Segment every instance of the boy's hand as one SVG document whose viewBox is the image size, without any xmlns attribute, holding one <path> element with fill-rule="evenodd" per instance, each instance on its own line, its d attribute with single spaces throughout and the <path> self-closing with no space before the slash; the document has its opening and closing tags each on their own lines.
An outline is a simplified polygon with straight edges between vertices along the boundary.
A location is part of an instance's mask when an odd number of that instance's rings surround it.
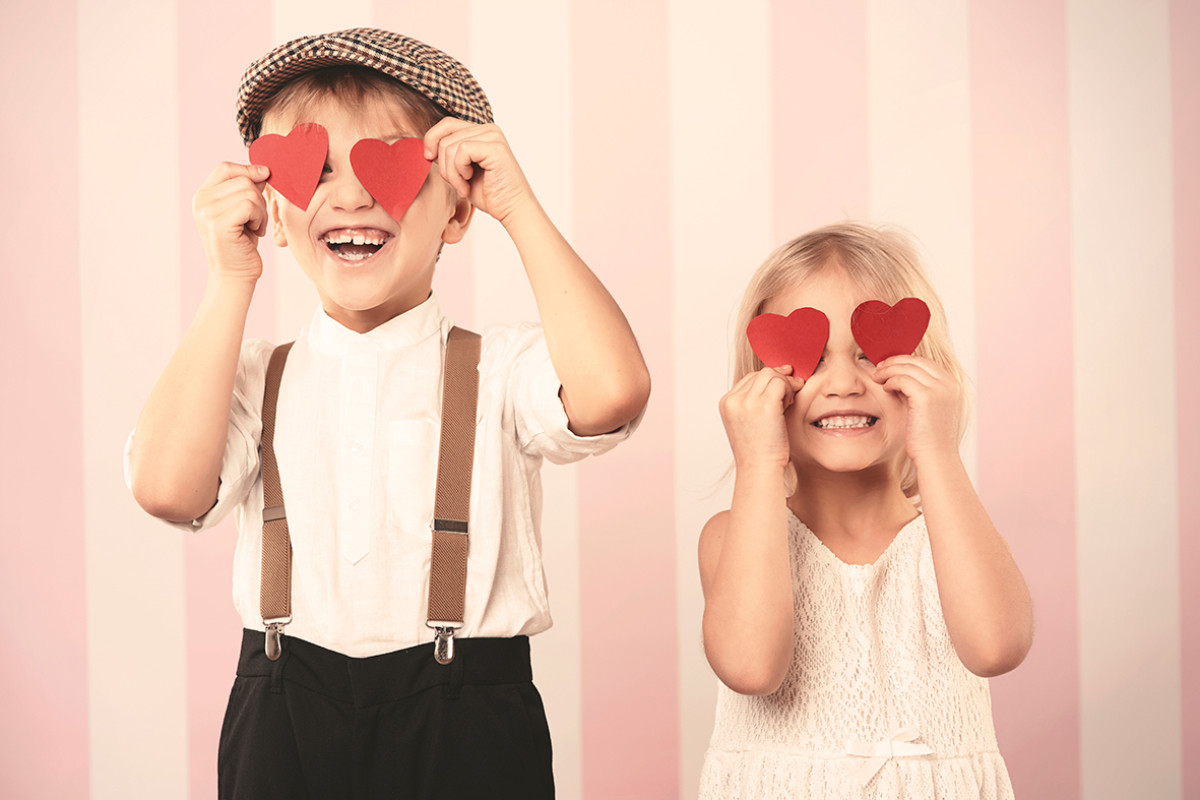
<svg viewBox="0 0 1200 800">
<path fill-rule="evenodd" d="M 804 385 L 804 381 L 792 375 L 792 368 L 786 365 L 776 368 L 766 367 L 743 377 L 720 401 L 720 412 L 734 455 L 735 462 L 740 469 L 751 463 L 768 463 L 781 469 L 789 463 L 791 455 L 784 413 L 793 402 L 796 394 Z"/>
<path fill-rule="evenodd" d="M 257 280 L 262 272 L 262 261 L 258 251 L 258 240 L 267 233 L 268 215 L 264 191 L 270 169 L 260 165 L 246 165 L 224 162 L 215 169 L 193 197 L 193 214 L 211 270 L 221 276 Z"/>
<path fill-rule="evenodd" d="M 532 198 L 532 191 L 501 130 L 495 124 L 479 125 L 454 118 L 444 118 L 431 128 L 424 137 L 426 158 L 433 160 L 441 176 L 462 197 L 469 199 L 473 205 L 505 224 L 513 212 Z"/>
<path fill-rule="evenodd" d="M 933 455 L 958 455 L 961 421 L 960 417 L 960 391 L 946 371 L 929 359 L 903 355 L 886 359 L 879 364 L 872 377 L 886 390 L 897 393 L 905 399 L 908 411 L 906 445 L 907 453 L 919 469 L 923 458 Z"/>
</svg>

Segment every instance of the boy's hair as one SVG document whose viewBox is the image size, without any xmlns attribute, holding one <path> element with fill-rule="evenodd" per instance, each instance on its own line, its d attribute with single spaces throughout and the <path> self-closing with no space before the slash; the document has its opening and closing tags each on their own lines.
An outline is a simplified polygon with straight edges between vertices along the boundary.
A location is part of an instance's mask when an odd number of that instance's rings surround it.
<svg viewBox="0 0 1200 800">
<path fill-rule="evenodd" d="M 922 267 L 911 239 L 901 231 L 855 222 L 844 222 L 820 228 L 789 241 L 775 250 L 753 275 L 743 297 L 735 327 L 733 353 L 733 383 L 765 366 L 750 347 L 746 334 L 750 321 L 760 314 L 768 300 L 828 269 L 839 268 L 870 297 L 892 305 L 906 297 L 916 297 L 926 302 L 930 310 L 930 324 L 915 354 L 941 365 L 962 390 L 960 414 L 965 432 L 969 400 L 966 374 L 954 353 L 943 307 Z M 906 457 L 901 482 L 905 494 L 911 497 L 917 493 L 915 468 Z M 795 472 L 789 467 L 789 492 L 794 490 Z"/>
<path fill-rule="evenodd" d="M 422 135 L 449 113 L 420 93 L 397 80 L 367 67 L 337 66 L 308 72 L 286 84 L 267 101 L 262 113 L 262 130 L 273 127 L 282 119 L 285 134 L 297 123 L 306 121 L 311 115 L 311 108 L 325 98 L 335 97 L 348 108 L 356 107 L 369 100 L 390 100 L 397 103 L 412 122 L 418 126 L 417 135 Z"/>
</svg>

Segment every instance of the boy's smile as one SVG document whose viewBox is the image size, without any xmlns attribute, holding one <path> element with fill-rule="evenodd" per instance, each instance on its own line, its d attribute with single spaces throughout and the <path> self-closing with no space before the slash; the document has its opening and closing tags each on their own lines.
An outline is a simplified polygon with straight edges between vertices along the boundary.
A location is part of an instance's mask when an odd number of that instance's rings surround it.
<svg viewBox="0 0 1200 800">
<path fill-rule="evenodd" d="M 315 102 L 304 120 L 266 118 L 263 132 L 287 132 L 300 122 L 317 122 L 328 131 L 329 147 L 321 179 L 307 209 L 299 208 L 273 190 L 268 193 L 276 245 L 287 246 L 317 289 L 326 314 L 348 328 L 364 333 L 422 303 L 430 294 L 435 264 L 443 244 L 460 241 L 469 224 L 473 207 L 458 197 L 433 170 L 401 219 L 396 221 L 365 189 L 350 164 L 350 150 L 361 139 L 379 139 L 389 142 L 421 134 L 399 103 L 382 97 L 368 97 L 351 108 L 331 95 Z"/>
</svg>

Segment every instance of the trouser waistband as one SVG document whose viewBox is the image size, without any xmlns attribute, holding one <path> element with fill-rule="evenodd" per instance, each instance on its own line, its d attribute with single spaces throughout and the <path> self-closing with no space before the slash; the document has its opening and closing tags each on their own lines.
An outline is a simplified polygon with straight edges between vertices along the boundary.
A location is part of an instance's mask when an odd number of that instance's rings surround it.
<svg viewBox="0 0 1200 800">
<path fill-rule="evenodd" d="M 299 685 L 335 700 L 363 707 L 396 701 L 440 685 L 493 685 L 531 682 L 532 678 L 528 637 L 455 639 L 455 659 L 448 665 L 437 664 L 431 643 L 366 658 L 349 657 L 306 641 L 284 635 L 281 659 L 273 662 L 266 658 L 263 632 L 246 629 L 244 633 L 237 671 L 240 677 L 270 677 Z"/>
</svg>

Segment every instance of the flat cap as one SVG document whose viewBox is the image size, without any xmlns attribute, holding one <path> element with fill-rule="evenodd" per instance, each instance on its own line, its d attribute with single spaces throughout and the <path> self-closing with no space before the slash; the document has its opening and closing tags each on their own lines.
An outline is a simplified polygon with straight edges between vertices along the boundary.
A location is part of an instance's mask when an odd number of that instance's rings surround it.
<svg viewBox="0 0 1200 800">
<path fill-rule="evenodd" d="M 274 49 L 250 65 L 244 74 L 237 94 L 237 123 L 244 142 L 248 145 L 260 134 L 263 113 L 270 100 L 285 84 L 306 73 L 328 67 L 353 65 L 374 69 L 397 80 L 422 94 L 454 116 L 478 124 L 493 122 L 491 105 L 481 87 L 465 66 L 447 54 L 418 40 L 391 32 L 372 28 L 355 28 L 346 30 L 297 38 Z"/>
</svg>

